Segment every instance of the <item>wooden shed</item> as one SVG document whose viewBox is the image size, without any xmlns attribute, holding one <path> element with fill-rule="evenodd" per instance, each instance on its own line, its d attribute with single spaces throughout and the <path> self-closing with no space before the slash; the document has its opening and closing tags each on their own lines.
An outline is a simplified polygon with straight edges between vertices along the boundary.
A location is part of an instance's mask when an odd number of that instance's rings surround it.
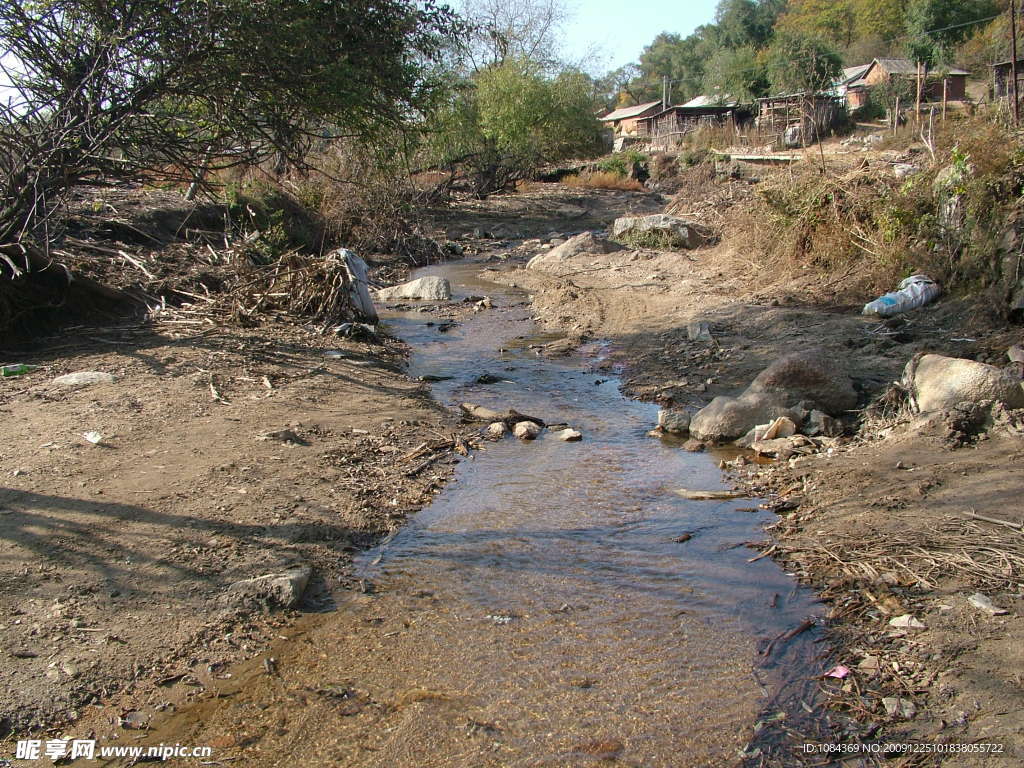
<svg viewBox="0 0 1024 768">
<path fill-rule="evenodd" d="M 1012 99 L 1012 61 L 1007 61 L 992 64 L 993 76 L 993 94 L 996 99 Z M 1019 59 L 1016 63 L 1016 71 L 1018 98 L 1024 97 L 1024 59 Z"/>
<path fill-rule="evenodd" d="M 810 143 L 816 139 L 827 136 L 844 112 L 844 99 L 831 93 L 818 93 L 809 98 L 804 92 L 758 98 L 756 102 L 757 108 L 756 124 L 762 132 L 781 137 L 789 126 L 799 125 L 803 143 Z"/>
</svg>

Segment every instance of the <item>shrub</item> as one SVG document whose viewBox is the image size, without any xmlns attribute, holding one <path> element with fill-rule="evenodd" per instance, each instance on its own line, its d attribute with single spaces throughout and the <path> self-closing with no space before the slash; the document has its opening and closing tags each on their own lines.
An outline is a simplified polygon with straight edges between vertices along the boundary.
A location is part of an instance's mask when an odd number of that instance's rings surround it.
<svg viewBox="0 0 1024 768">
<path fill-rule="evenodd" d="M 648 156 L 635 150 L 627 149 L 625 151 L 613 154 L 601 160 L 597 164 L 598 170 L 611 174 L 616 174 L 623 177 L 631 175 L 631 171 L 638 166 L 645 166 L 649 161 Z"/>
<path fill-rule="evenodd" d="M 563 179 L 562 183 L 571 187 L 637 191 L 645 190 L 643 184 L 635 180 L 614 172 L 604 171 L 593 171 L 569 176 Z"/>
</svg>

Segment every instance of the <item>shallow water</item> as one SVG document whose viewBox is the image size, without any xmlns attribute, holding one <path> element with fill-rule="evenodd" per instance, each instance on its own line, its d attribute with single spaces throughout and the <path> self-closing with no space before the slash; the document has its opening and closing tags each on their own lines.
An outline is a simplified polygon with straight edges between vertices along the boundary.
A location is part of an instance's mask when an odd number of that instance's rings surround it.
<svg viewBox="0 0 1024 768">
<path fill-rule="evenodd" d="M 558 361 L 541 357 L 528 346 L 539 339 L 526 310 L 521 293 L 479 280 L 477 264 L 432 266 L 416 274 L 445 274 L 458 295 L 490 295 L 500 307 L 473 315 L 444 334 L 426 323 L 437 321 L 422 312 L 391 313 L 385 321 L 412 346 L 411 375 L 451 377 L 434 385 L 435 397 L 449 406 L 468 401 L 501 410 L 511 407 L 553 423 L 566 422 L 584 434 L 582 443 L 564 443 L 547 431 L 530 444 L 506 437 L 461 465 L 454 482 L 385 546 L 366 554 L 357 565 L 385 602 L 417 590 L 444 596 L 443 609 L 459 628 L 424 631 L 422 665 L 431 667 L 430 684 L 457 688 L 472 700 L 477 720 L 501 722 L 502 766 L 588 761 L 601 744 L 621 761 L 650 766 L 678 766 L 733 759 L 766 701 L 765 691 L 784 684 L 812 649 L 789 653 L 788 661 L 758 673 L 758 639 L 776 635 L 818 612 L 819 606 L 768 558 L 755 561 L 743 542 L 761 539 L 768 513 L 750 513 L 751 499 L 694 503 L 680 498 L 673 490 L 723 488 L 715 456 L 688 453 L 646 434 L 656 422 L 658 407 L 623 398 L 616 380 L 592 368 L 599 346 Z M 432 737 L 420 742 L 433 757 L 420 764 L 469 765 L 492 764 L 477 750 L 464 757 L 443 757 L 448 739 Z M 473 383 L 485 371 L 502 380 L 489 386 Z M 686 542 L 673 541 L 685 532 L 694 536 Z"/>
</svg>

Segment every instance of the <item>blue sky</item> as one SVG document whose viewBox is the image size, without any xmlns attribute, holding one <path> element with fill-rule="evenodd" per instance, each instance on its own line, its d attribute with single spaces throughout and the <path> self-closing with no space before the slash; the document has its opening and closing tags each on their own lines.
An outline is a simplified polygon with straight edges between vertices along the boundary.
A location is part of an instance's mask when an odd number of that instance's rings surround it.
<svg viewBox="0 0 1024 768">
<path fill-rule="evenodd" d="M 718 0 L 569 0 L 566 4 L 573 14 L 566 25 L 564 58 L 581 63 L 585 69 L 593 74 L 604 72 L 637 60 L 642 50 L 659 33 L 665 31 L 686 36 L 697 26 L 712 21 Z"/>
</svg>

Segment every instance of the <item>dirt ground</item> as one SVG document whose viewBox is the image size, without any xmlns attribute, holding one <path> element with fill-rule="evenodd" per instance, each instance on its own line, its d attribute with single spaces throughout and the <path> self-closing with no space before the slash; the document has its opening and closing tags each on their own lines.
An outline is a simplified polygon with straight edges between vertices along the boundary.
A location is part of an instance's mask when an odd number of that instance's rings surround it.
<svg viewBox="0 0 1024 768">
<path fill-rule="evenodd" d="M 2 360 L 40 366 L 28 376 L 2 380 L 0 407 L 5 428 L 0 455 L 0 622 L 4 651 L 0 731 L 58 733 L 62 725 L 119 710 L 126 729 L 141 703 L 198 699 L 228 672 L 271 685 L 258 659 L 285 638 L 306 637 L 301 614 L 330 610 L 342 592 L 360 594 L 349 566 L 352 553 L 393 530 L 442 486 L 466 446 L 455 417 L 432 402 L 426 385 L 402 374 L 402 345 L 353 341 L 274 321 L 254 328 L 174 322 L 137 324 L 70 329 L 29 347 L 0 349 Z M 845 680 L 822 682 L 836 709 L 861 723 L 860 733 L 892 742 L 1002 744 L 999 756 L 910 754 L 888 764 L 1019 765 L 1024 758 L 1024 704 L 1021 700 L 1024 592 L 1021 564 L 998 553 L 1021 550 L 1021 530 L 970 517 L 967 512 L 1020 524 L 1022 439 L 1011 427 L 978 436 L 959 435 L 955 423 L 893 424 L 854 436 L 859 414 L 850 413 L 850 433 L 829 453 L 769 466 L 736 465 L 735 478 L 761 490 L 779 512 L 771 554 L 820 591 L 835 616 L 830 631 L 837 660 L 852 670 Z M 738 392 L 771 360 L 796 349 L 823 346 L 851 373 L 864 406 L 893 380 L 916 351 L 930 351 L 994 362 L 1023 337 L 1019 328 L 991 326 L 970 302 L 946 300 L 889 325 L 865 319 L 843 283 L 805 274 L 772 274 L 727 234 L 712 246 L 688 252 L 628 251 L 581 258 L 546 273 L 522 268 L 554 238 L 608 226 L 619 214 L 661 211 L 668 199 L 657 194 L 570 189 L 552 183 L 441 213 L 438 234 L 464 253 L 486 255 L 488 279 L 527 288 L 538 320 L 577 339 L 608 339 L 612 349 L 606 367 L 621 375 L 630 395 L 694 411 L 716 395 Z M 267 611 L 226 598 L 230 584 L 298 563 L 312 564 L 315 579 L 298 610 Z M 114 374 L 115 382 L 70 391 L 48 383 L 63 373 L 94 370 Z M 966 600 L 980 590 L 1007 614 L 989 616 Z M 715 342 L 690 341 L 687 325 L 708 321 Z M 924 628 L 892 628 L 890 618 L 910 613 Z M 895 698 L 900 711 L 889 716 L 882 700 Z M 344 705 L 327 697 L 325 716 Z"/>
<path fill-rule="evenodd" d="M 837 710 L 859 721 L 862 733 L 899 742 L 997 744 L 1000 754 L 931 754 L 922 746 L 902 764 L 1017 765 L 1024 759 L 1024 715 L 1020 673 L 1024 636 L 1020 493 L 1024 452 L 1019 414 L 1002 428 L 972 437 L 947 420 L 860 425 L 861 411 L 848 413 L 848 433 L 829 453 L 764 467 L 740 461 L 730 469 L 738 483 L 751 483 L 781 511 L 770 553 L 804 581 L 814 584 L 833 609 L 832 637 L 837 661 L 853 670 L 846 679 L 822 684 Z M 689 251 L 626 250 L 608 254 L 585 254 L 538 269 L 527 269 L 521 258 L 491 268 L 486 277 L 530 290 L 538 319 L 579 339 L 609 339 L 612 353 L 607 365 L 622 374 L 627 393 L 694 412 L 719 394 L 738 394 L 771 360 L 801 348 L 824 347 L 852 376 L 863 406 L 886 389 L 916 352 L 932 352 L 1004 365 L 1006 348 L 1024 339 L 1020 327 L 992 325 L 984 306 L 952 298 L 886 323 L 864 317 L 843 278 L 767 270 L 728 233 L 728 213 L 723 237 L 711 246 Z M 979 591 L 1007 613 L 993 616 L 966 601 Z M 687 325 L 708 321 L 715 341 L 690 341 Z M 896 629 L 887 622 L 909 612 L 926 628 Z M 896 713 L 887 712 L 883 700 L 898 700 Z M 998 520 L 994 523 L 969 518 L 968 511 Z M 537 242 L 522 258 L 545 252 Z"/>
<path fill-rule="evenodd" d="M 453 452 L 454 419 L 431 401 L 425 384 L 408 380 L 401 372 L 404 350 L 397 342 L 372 344 L 319 336 L 289 325 L 256 328 L 212 327 L 198 334 L 174 325 L 72 328 L 27 350 L 4 350 L 3 357 L 37 366 L 28 376 L 4 380 L 0 403 L 5 433 L 0 455 L 4 478 L 0 493 L 0 608 L 4 653 L 0 719 L 4 732 L 59 725 L 82 715 L 86 706 L 123 690 L 153 690 L 184 677 L 197 684 L 230 663 L 253 655 L 300 614 L 296 611 L 269 613 L 225 599 L 228 585 L 300 562 L 313 566 L 315 577 L 301 607 L 303 612 L 329 610 L 334 590 L 351 585 L 350 554 L 392 530 L 440 489 L 458 455 Z M 113 373 L 116 381 L 79 389 L 60 389 L 49 382 L 74 370 Z M 83 436 L 89 431 L 102 436 L 95 445 Z"/>
</svg>

